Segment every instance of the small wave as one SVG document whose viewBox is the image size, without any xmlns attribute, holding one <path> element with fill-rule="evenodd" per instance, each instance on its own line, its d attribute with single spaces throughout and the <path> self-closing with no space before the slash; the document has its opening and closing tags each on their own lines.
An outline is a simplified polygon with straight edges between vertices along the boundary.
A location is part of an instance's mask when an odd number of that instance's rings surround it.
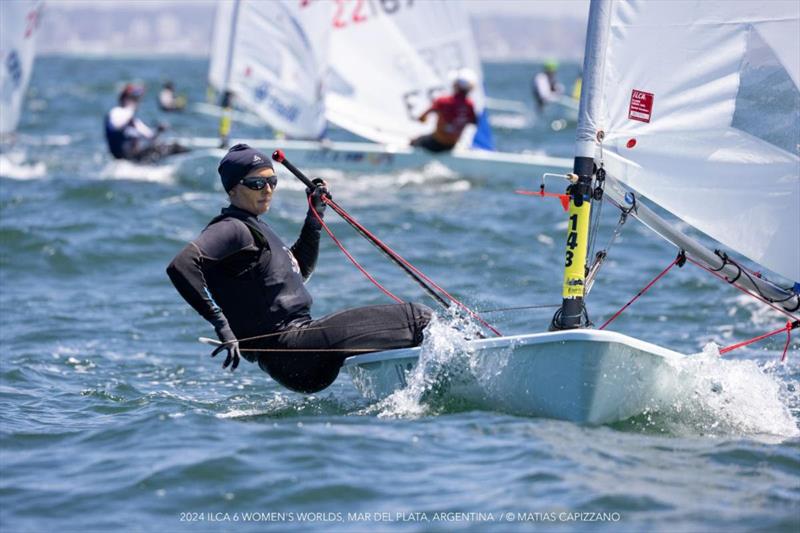
<svg viewBox="0 0 800 533">
<path fill-rule="evenodd" d="M 159 204 L 163 206 L 169 206 L 179 204 L 185 204 L 190 207 L 199 202 L 214 202 L 219 203 L 219 193 L 195 192 L 188 192 L 177 195 L 170 196 L 159 201 Z"/>
<path fill-rule="evenodd" d="M 518 130 L 531 128 L 535 124 L 535 120 L 532 116 L 521 114 L 516 114 L 505 113 L 501 114 L 494 114 L 490 116 L 490 124 L 495 127 L 503 129 L 514 130 Z"/>
<path fill-rule="evenodd" d="M 352 410 L 352 406 L 347 405 L 333 395 L 322 397 L 315 395 L 304 396 L 291 393 L 277 392 L 266 401 L 256 400 L 249 396 L 246 405 L 237 405 L 222 413 L 215 414 L 218 419 L 247 419 L 264 417 L 273 418 L 292 418 L 302 416 L 317 416 L 345 414 Z"/>
<path fill-rule="evenodd" d="M 116 160 L 107 164 L 100 172 L 100 177 L 106 179 L 114 179 L 131 180 L 171 184 L 175 182 L 175 172 L 177 168 L 177 164 L 148 165 L 122 160 Z"/>
<path fill-rule="evenodd" d="M 9 154 L 0 155 L 0 176 L 18 180 L 27 180 L 39 178 L 46 176 L 47 170 L 45 163 L 41 162 L 26 162 L 24 154 L 19 154 L 13 153 Z"/>
<path fill-rule="evenodd" d="M 74 139 L 72 135 L 66 134 L 29 135 L 21 134 L 18 138 L 19 141 L 27 146 L 67 146 L 73 143 Z"/>
</svg>

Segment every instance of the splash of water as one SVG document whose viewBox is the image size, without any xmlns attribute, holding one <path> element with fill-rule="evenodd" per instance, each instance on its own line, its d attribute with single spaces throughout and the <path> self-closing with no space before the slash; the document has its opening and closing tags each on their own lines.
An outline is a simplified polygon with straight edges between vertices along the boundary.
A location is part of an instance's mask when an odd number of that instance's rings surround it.
<svg viewBox="0 0 800 533">
<path fill-rule="evenodd" d="M 472 362 L 472 351 L 468 341 L 478 336 L 479 328 L 475 323 L 455 315 L 444 317 L 434 316 L 425 333 L 418 363 L 407 375 L 407 386 L 396 391 L 384 399 L 367 409 L 368 412 L 377 413 L 379 417 L 416 417 L 437 414 L 445 409 L 448 399 L 446 394 L 453 382 L 474 379 L 474 366 Z"/>
<path fill-rule="evenodd" d="M 677 435 L 693 435 L 767 437 L 790 438 L 800 436 L 800 432 L 789 408 L 793 388 L 791 383 L 775 375 L 781 371 L 774 363 L 762 368 L 753 360 L 733 360 L 720 357 L 718 345 L 710 342 L 701 353 L 670 361 L 663 371 L 661 385 L 654 398 L 654 404 L 646 413 L 622 425 L 643 428 L 647 430 Z"/>
<path fill-rule="evenodd" d="M 47 172 L 47 168 L 44 162 L 27 162 L 24 153 L 18 152 L 13 152 L 0 155 L 0 176 L 13 179 L 22 180 L 34 179 L 44 177 Z"/>
</svg>

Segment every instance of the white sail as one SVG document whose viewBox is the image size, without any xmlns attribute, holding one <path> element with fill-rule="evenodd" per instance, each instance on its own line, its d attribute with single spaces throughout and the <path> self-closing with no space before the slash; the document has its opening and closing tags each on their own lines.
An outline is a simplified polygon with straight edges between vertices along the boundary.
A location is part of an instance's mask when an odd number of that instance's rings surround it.
<svg viewBox="0 0 800 533">
<path fill-rule="evenodd" d="M 234 33 L 234 28 L 238 14 L 238 1 L 218 2 L 216 8 L 210 55 L 208 77 L 208 83 L 214 90 L 220 93 L 224 91 L 228 83 L 231 58 L 234 46 L 231 40 Z"/>
<path fill-rule="evenodd" d="M 592 4 L 577 148 L 577 155 L 602 156 L 596 132 L 603 131 L 602 152 L 606 169 L 620 180 L 711 237 L 773 271 L 792 280 L 800 280 L 800 88 L 800 4 L 796 0 L 763 2 L 600 0 Z"/>
<path fill-rule="evenodd" d="M 269 2 L 254 0 L 237 0 L 218 4 L 209 73 L 209 83 L 219 91 L 229 90 L 233 92 L 237 102 L 256 113 L 276 130 L 295 138 L 319 138 L 325 130 L 323 80 L 327 66 L 327 44 L 334 4 L 329 2 L 308 2 L 293 0 L 274 0 Z"/>
<path fill-rule="evenodd" d="M 449 91 L 449 77 L 453 71 L 466 67 L 473 71 L 477 78 L 476 86 L 469 95 L 475 106 L 479 121 L 478 130 L 475 137 L 475 145 L 484 148 L 494 148 L 486 111 L 486 98 L 480 58 L 473 34 L 468 11 L 461 2 L 442 0 L 429 0 L 412 4 L 413 9 L 397 9 L 394 19 L 403 33 L 419 55 L 434 71 L 443 86 Z"/>
<path fill-rule="evenodd" d="M 35 54 L 35 41 L 43 5 L 42 0 L 3 0 L 0 5 L 0 134 L 7 134 L 15 131 L 18 124 L 25 94 L 31 75 Z"/>
<path fill-rule="evenodd" d="M 328 118 L 339 126 L 377 142 L 407 144 L 411 138 L 430 132 L 432 126 L 419 123 L 417 119 L 429 106 L 433 98 L 449 92 L 451 84 L 450 75 L 455 69 L 470 67 L 478 77 L 477 87 L 470 93 L 479 114 L 483 111 L 485 98 L 482 86 L 481 66 L 473 40 L 467 15 L 458 3 L 435 0 L 423 2 L 367 2 L 342 0 L 338 2 L 332 25 L 330 64 L 331 70 L 326 101 Z"/>
<path fill-rule="evenodd" d="M 399 144 L 408 144 L 410 139 L 428 132 L 430 127 L 420 123 L 415 119 L 428 107 L 431 95 L 440 93 L 444 88 L 435 73 L 419 56 L 397 26 L 391 15 L 381 9 L 385 4 L 378 3 L 378 9 L 370 10 L 364 7 L 374 7 L 376 3 L 346 2 L 339 2 L 332 26 L 330 57 L 330 69 L 326 97 L 327 116 L 334 124 L 376 142 Z"/>
</svg>

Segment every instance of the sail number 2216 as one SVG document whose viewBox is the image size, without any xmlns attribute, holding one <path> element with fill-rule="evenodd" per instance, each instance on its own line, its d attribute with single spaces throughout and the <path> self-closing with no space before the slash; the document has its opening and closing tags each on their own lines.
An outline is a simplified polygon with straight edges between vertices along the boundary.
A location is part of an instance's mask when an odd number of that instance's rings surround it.
<svg viewBox="0 0 800 533">
<path fill-rule="evenodd" d="M 338 29 L 346 27 L 350 24 L 355 24 L 362 23 L 370 18 L 378 15 L 377 6 L 380 6 L 382 12 L 386 15 L 394 15 L 403 7 L 408 8 L 412 6 L 415 0 L 336 0 L 336 8 L 333 19 L 333 28 Z"/>
</svg>

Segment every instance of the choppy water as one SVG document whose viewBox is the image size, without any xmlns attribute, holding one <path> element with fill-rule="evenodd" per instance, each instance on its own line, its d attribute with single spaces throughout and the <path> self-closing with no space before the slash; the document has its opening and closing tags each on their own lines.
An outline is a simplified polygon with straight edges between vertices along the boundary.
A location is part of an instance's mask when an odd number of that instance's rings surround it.
<svg viewBox="0 0 800 533">
<path fill-rule="evenodd" d="M 289 530 L 542 530 L 675 531 L 744 530 L 797 531 L 800 526 L 799 345 L 793 340 L 786 365 L 777 364 L 786 337 L 775 337 L 718 359 L 711 342 L 724 346 L 781 326 L 786 321 L 691 265 L 673 271 L 617 321 L 613 329 L 693 355 L 674 370 L 658 409 L 610 427 L 586 427 L 566 422 L 508 416 L 406 393 L 373 405 L 359 397 L 345 374 L 328 390 L 310 397 L 287 392 L 247 362 L 235 373 L 223 372 L 196 338 L 212 331 L 177 295 L 163 272 L 170 259 L 218 210 L 223 200 L 211 159 L 151 169 L 110 163 L 103 146 L 101 116 L 113 104 L 117 81 L 137 77 L 151 87 L 142 116 L 156 119 L 154 94 L 159 82 L 168 76 L 194 101 L 204 98 L 204 60 L 80 60 L 72 58 L 38 58 L 15 150 L 26 158 L 6 166 L 0 181 L 0 339 L 3 349 L 0 377 L 0 528 L 4 531 L 150 530 L 181 531 Z M 559 303 L 565 218 L 557 203 L 513 195 L 514 188 L 534 188 L 534 176 L 496 175 L 467 179 L 436 166 L 392 175 L 355 175 L 324 169 L 338 202 L 430 276 L 479 309 Z M 588 301 L 594 321 L 608 317 L 675 257 L 673 249 L 633 221 L 626 226 Z M 316 314 L 384 301 L 325 237 L 317 272 L 310 284 Z M 541 122 L 518 129 L 495 130 L 500 148 L 570 155 L 573 131 L 552 132 Z M 332 222 L 341 239 L 387 287 L 409 299 L 425 300 L 423 295 L 341 222 Z M 295 236 L 304 213 L 302 188 L 285 178 L 268 219 L 287 240 Z M 489 95 L 527 101 L 531 64 L 486 65 Z M 552 308 L 487 314 L 506 335 L 546 329 Z M 167 117 L 177 133 L 213 136 L 216 120 L 192 113 Z M 443 326 L 432 334 L 444 364 L 456 341 Z M 607 239 L 617 218 L 607 206 L 601 242 Z M 258 129 L 239 127 L 237 133 L 254 135 Z M 526 125 L 512 117 L 505 125 Z"/>
</svg>

